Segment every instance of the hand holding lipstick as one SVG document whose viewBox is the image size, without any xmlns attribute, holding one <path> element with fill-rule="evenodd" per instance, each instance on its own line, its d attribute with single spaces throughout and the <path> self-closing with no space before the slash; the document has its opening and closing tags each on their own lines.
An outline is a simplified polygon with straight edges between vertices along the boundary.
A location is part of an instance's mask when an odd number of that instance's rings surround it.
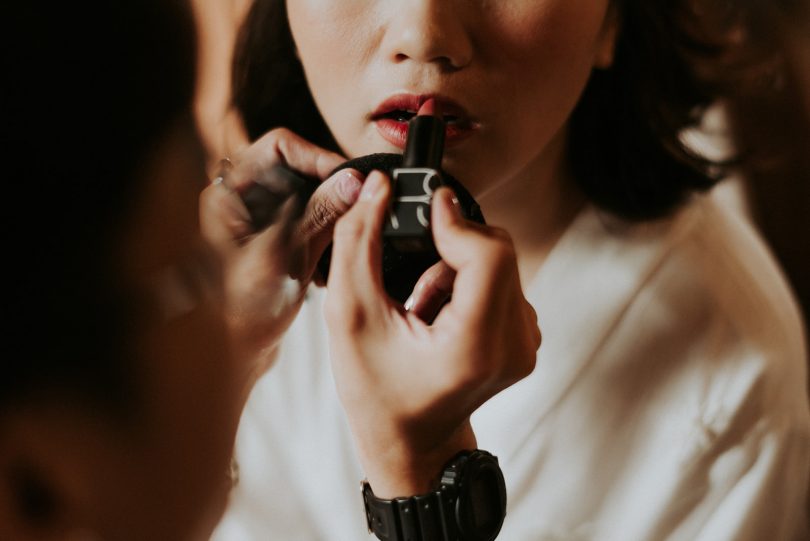
<svg viewBox="0 0 810 541">
<path fill-rule="evenodd" d="M 391 497 L 427 491 L 442 465 L 459 449 L 475 448 L 475 438 L 468 421 L 472 412 L 496 393 L 528 375 L 533 370 L 540 337 L 535 313 L 522 294 L 514 250 L 507 234 L 498 229 L 470 222 L 460 216 L 449 188 L 440 188 L 435 194 L 431 217 L 436 247 L 446 264 L 456 272 L 452 298 L 430 326 L 387 296 L 383 286 L 381 264 L 381 233 L 392 189 L 381 172 L 371 173 L 356 205 L 339 220 L 335 230 L 332 262 L 325 308 L 330 334 L 330 349 L 338 392 L 348 416 L 366 474 L 377 497 Z"/>
<path fill-rule="evenodd" d="M 298 311 L 306 287 L 312 278 L 316 263 L 331 240 L 334 223 L 356 200 L 362 184 L 362 175 L 348 168 L 326 178 L 345 158 L 319 148 L 287 130 L 277 129 L 268 133 L 234 159 L 233 166 L 224 178 L 206 188 L 201 195 L 200 217 L 203 235 L 219 252 L 224 262 L 226 294 L 226 315 L 238 357 L 246 363 L 247 387 L 270 366 L 275 356 L 276 345 Z M 285 177 L 277 175 L 277 168 L 282 165 L 312 179 L 314 192 L 309 200 L 280 197 L 278 210 L 265 216 L 265 223 L 258 227 L 246 204 L 251 204 L 246 195 L 259 183 L 284 183 Z M 270 185 L 271 192 L 279 187 Z"/>
<path fill-rule="evenodd" d="M 435 248 L 430 228 L 431 203 L 434 192 L 441 186 L 452 187 L 457 197 L 464 217 L 480 223 L 485 223 L 480 207 L 463 185 L 441 169 L 445 125 L 435 100 L 429 99 L 422 104 L 414 118 L 410 121 L 404 156 L 395 154 L 377 153 L 353 159 L 342 164 L 339 168 L 353 168 L 365 174 L 377 170 L 387 173 L 392 181 L 392 201 L 384 224 L 383 241 L 383 275 L 386 292 L 393 298 L 405 304 L 421 277 L 427 280 L 421 282 L 414 298 L 415 305 L 426 321 L 431 320 L 432 303 L 438 308 L 444 300 L 432 295 L 438 289 L 429 286 L 437 285 L 447 289 L 447 280 L 452 281 L 452 274 L 442 262 Z M 328 277 L 331 250 L 327 250 L 318 265 L 320 276 Z M 431 306 L 419 301 L 431 293 Z"/>
</svg>

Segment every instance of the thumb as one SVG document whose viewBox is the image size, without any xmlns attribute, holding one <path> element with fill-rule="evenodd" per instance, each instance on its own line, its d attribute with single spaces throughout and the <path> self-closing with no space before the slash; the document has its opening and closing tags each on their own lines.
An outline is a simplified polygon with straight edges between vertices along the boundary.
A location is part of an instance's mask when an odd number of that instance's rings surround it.
<svg viewBox="0 0 810 541">
<path fill-rule="evenodd" d="M 315 191 L 309 200 L 297 227 L 299 239 L 307 252 L 307 261 L 311 262 L 313 266 L 320 258 L 324 251 L 331 241 L 335 223 L 342 216 L 350 209 L 357 199 L 363 184 L 363 175 L 354 169 L 342 169 L 324 181 Z"/>
<path fill-rule="evenodd" d="M 443 187 L 436 191 L 432 199 L 432 215 L 431 219 L 434 241 L 441 257 L 452 269 L 457 271 L 474 262 L 478 244 L 483 231 L 479 231 L 475 224 L 464 219 L 462 215 L 458 201 L 453 193 L 449 188 Z"/>
</svg>

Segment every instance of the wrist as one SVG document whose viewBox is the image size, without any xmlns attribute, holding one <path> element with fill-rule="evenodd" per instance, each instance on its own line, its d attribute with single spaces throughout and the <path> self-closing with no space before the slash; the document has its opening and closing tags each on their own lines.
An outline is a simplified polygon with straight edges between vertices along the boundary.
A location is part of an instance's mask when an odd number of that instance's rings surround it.
<svg viewBox="0 0 810 541">
<path fill-rule="evenodd" d="M 437 488 L 443 466 L 460 451 L 476 449 L 477 443 L 468 419 L 448 435 L 436 440 L 405 436 L 401 433 L 390 436 L 383 433 L 372 433 L 366 438 L 356 438 L 361 462 L 365 472 L 367 481 L 377 497 L 389 499 L 425 493 Z"/>
<path fill-rule="evenodd" d="M 441 479 L 435 488 L 425 493 L 391 499 L 380 498 L 366 481 L 362 485 L 362 493 L 368 530 L 382 540 L 391 541 L 494 541 L 500 532 L 506 513 L 507 496 L 505 482 L 497 457 L 484 450 L 477 449 L 462 451 L 453 456 L 442 468 Z"/>
</svg>

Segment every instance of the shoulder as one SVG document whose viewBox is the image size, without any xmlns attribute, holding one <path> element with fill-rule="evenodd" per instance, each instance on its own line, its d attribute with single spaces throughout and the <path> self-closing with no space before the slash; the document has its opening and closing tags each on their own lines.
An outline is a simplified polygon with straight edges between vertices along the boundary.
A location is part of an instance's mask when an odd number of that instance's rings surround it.
<svg viewBox="0 0 810 541">
<path fill-rule="evenodd" d="M 712 196 L 697 196 L 670 218 L 641 223 L 627 223 L 588 207 L 562 237 L 526 293 L 535 306 L 544 336 L 540 357 L 569 358 L 568 365 L 585 365 L 598 358 L 619 370 L 630 369 L 635 359 L 668 357 L 681 370 L 694 363 L 702 370 L 719 373 L 726 364 L 733 375 L 741 373 L 740 366 L 745 363 L 774 381 L 784 381 L 800 395 L 798 385 L 806 380 L 807 349 L 799 308 L 780 268 L 765 243 L 746 217 L 720 206 Z"/>
<path fill-rule="evenodd" d="M 670 220 L 641 227 L 657 247 L 656 257 L 650 260 L 632 300 L 628 302 L 617 326 L 635 333 L 640 347 L 672 362 L 683 373 L 689 373 L 695 394 L 706 408 L 713 404 L 721 409 L 758 405 L 763 415 L 782 416 L 807 424 L 807 348 L 803 322 L 798 305 L 782 271 L 760 234 L 746 217 L 720 205 L 711 197 L 702 196 L 692 201 Z"/>
<path fill-rule="evenodd" d="M 789 377 L 804 378 L 807 354 L 803 320 L 798 304 L 784 274 L 765 241 L 747 217 L 722 206 L 710 197 L 700 197 L 683 211 L 681 232 L 673 238 L 652 281 L 665 297 L 682 296 L 692 299 L 695 308 L 705 311 L 706 323 L 723 326 L 728 334 L 727 339 L 737 344 L 739 350 L 773 359 Z"/>
</svg>

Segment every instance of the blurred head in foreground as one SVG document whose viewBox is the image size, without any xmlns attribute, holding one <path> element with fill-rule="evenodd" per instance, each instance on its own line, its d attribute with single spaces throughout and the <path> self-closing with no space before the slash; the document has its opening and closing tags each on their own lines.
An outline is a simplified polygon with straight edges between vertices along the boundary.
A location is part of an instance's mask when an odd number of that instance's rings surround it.
<svg viewBox="0 0 810 541">
<path fill-rule="evenodd" d="M 0 8 L 7 31 L 2 36 L 2 150 L 7 189 L 4 198 L 5 322 L 0 382 L 0 539 L 179 539 L 204 537 L 222 508 L 230 483 L 228 469 L 235 428 L 234 386 L 219 307 L 220 287 L 217 269 L 198 236 L 197 196 L 205 176 L 189 107 L 194 83 L 194 31 L 189 9 L 176 0 L 127 0 L 119 2 L 54 3 L 46 7 L 14 2 Z"/>
</svg>

